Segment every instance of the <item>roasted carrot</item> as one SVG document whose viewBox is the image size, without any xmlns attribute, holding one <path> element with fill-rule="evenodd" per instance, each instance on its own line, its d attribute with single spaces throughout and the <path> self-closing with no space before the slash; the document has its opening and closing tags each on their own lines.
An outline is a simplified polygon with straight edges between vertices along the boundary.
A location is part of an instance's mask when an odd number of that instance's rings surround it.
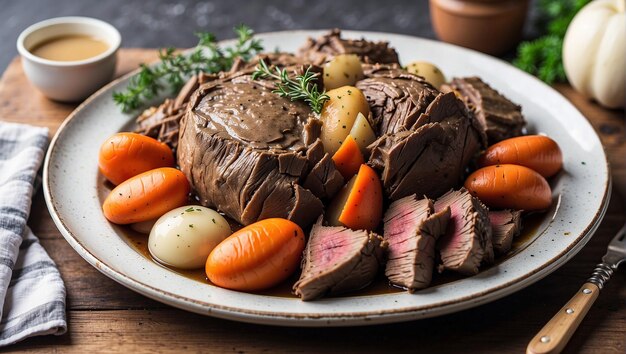
<svg viewBox="0 0 626 354">
<path fill-rule="evenodd" d="M 479 164 L 481 167 L 500 164 L 513 164 L 525 166 L 534 170 L 546 178 L 554 175 L 562 168 L 563 160 L 562 153 L 557 143 L 547 136 L 535 135 L 522 136 L 504 140 L 489 147 L 479 159 Z"/>
<path fill-rule="evenodd" d="M 175 208 L 186 204 L 190 190 L 190 186 L 184 174 L 179 170 L 169 167 L 165 167 L 148 171 L 128 179 L 113 189 L 103 203 L 103 211 L 106 218 L 110 221 L 117 224 L 130 224 L 154 219 Z"/>
<path fill-rule="evenodd" d="M 272 218 L 259 221 L 245 227 L 234 233 L 216 246 L 207 258 L 206 267 L 206 274 L 210 281 L 216 285 L 225 288 L 244 291 L 255 291 L 269 288 L 287 279 L 298 267 L 305 244 L 304 233 L 298 225 L 288 220 L 279 218 Z"/>
<path fill-rule="evenodd" d="M 476 171 L 469 176 L 465 182 L 465 186 L 471 194 L 477 197 L 489 207 L 502 208 L 507 208 L 519 210 L 540 210 L 547 209 L 551 204 L 552 200 L 550 187 L 546 180 L 540 174 L 529 168 L 523 166 L 508 164 L 483 167 Z"/>
<path fill-rule="evenodd" d="M 350 135 L 348 135 L 340 147 L 332 157 L 332 159 L 336 167 L 343 176 L 345 180 L 348 180 L 358 172 L 360 167 L 364 162 L 363 156 L 359 147 L 354 138 Z"/>
<path fill-rule="evenodd" d="M 173 167 L 175 163 L 172 150 L 165 144 L 158 141 L 150 137 L 134 133 L 125 132 L 118 133 L 107 139 L 102 145 L 99 154 L 99 168 L 102 174 L 116 186 L 129 178 L 141 173 L 160 167 Z"/>
<path fill-rule="evenodd" d="M 327 211 L 327 221 L 332 225 L 342 225 L 357 230 L 361 229 L 370 230 L 374 230 L 380 223 L 382 216 L 382 207 L 383 199 L 381 182 L 375 171 L 369 166 L 362 164 L 357 175 L 352 178 L 349 182 L 332 201 Z"/>
</svg>

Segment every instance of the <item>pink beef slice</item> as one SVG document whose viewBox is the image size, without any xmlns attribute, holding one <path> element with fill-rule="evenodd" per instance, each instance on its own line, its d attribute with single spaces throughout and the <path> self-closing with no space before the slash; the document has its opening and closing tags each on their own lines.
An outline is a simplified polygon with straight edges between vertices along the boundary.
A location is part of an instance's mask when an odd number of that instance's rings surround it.
<svg viewBox="0 0 626 354">
<path fill-rule="evenodd" d="M 333 227 L 323 226 L 320 219 L 312 228 L 304 254 L 301 278 L 294 284 L 293 291 L 305 301 L 312 300 L 327 295 L 338 294 L 360 289 L 370 284 L 375 277 L 381 262 L 384 244 L 381 237 L 372 232 L 361 230 L 356 231 L 343 227 Z"/>
<path fill-rule="evenodd" d="M 413 194 L 436 198 L 460 183 L 467 166 L 475 155 L 486 142 L 486 137 L 482 126 L 461 100 L 452 93 L 442 94 L 418 76 L 390 66 L 375 65 L 365 67 L 365 79 L 358 82 L 356 86 L 364 92 L 372 111 L 372 118 L 379 137 L 376 141 L 369 146 L 371 154 L 368 164 L 380 173 L 386 195 L 393 201 Z"/>
<path fill-rule="evenodd" d="M 385 214 L 384 221 L 384 240 L 387 244 L 387 260 L 385 273 L 391 283 L 411 291 L 428 287 L 431 281 L 435 262 L 435 245 L 438 238 L 444 234 L 450 215 L 450 208 L 447 207 L 435 214 L 432 201 L 426 198 L 418 200 L 415 196 L 408 196 L 392 203 Z"/>
<path fill-rule="evenodd" d="M 509 210 L 503 210 L 499 211 L 489 211 L 489 217 L 492 228 L 492 238 L 495 254 L 499 256 L 504 255 L 510 251 L 513 239 L 520 233 L 521 225 L 521 211 Z"/>
<path fill-rule="evenodd" d="M 435 202 L 435 211 L 441 211 L 449 206 L 451 215 L 445 235 L 438 240 L 437 247 L 441 256 L 441 269 L 447 269 L 469 275 L 476 274 L 481 263 L 491 263 L 494 259 L 494 254 L 492 242 L 492 232 L 487 209 L 477 198 L 472 196 L 464 187 L 456 191 L 452 190 L 441 197 Z"/>
</svg>

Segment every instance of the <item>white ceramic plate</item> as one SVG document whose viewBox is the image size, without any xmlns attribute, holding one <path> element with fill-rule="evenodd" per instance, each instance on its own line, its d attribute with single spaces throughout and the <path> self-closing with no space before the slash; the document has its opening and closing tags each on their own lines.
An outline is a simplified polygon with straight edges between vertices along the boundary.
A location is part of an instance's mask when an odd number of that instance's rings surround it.
<svg viewBox="0 0 626 354">
<path fill-rule="evenodd" d="M 610 193 L 610 182 L 605 154 L 599 139 L 586 119 L 563 97 L 547 85 L 501 61 L 473 51 L 442 43 L 408 36 L 390 34 L 346 31 L 345 36 L 389 41 L 397 50 L 403 63 L 420 59 L 436 63 L 448 77 L 478 75 L 514 101 L 522 105 L 531 131 L 547 133 L 558 142 L 564 153 L 564 170 L 553 183 L 554 197 L 561 200 L 542 220 L 534 240 L 503 262 L 472 277 L 423 290 L 414 294 L 400 293 L 332 298 L 309 302 L 291 298 L 258 295 L 225 290 L 181 276 L 144 258 L 123 239 L 119 229 L 107 222 L 101 212 L 101 204 L 106 192 L 97 168 L 97 158 L 100 145 L 109 135 L 131 128 L 133 117 L 119 112 L 111 98 L 112 91 L 124 89 L 128 82 L 127 77 L 112 83 L 92 96 L 72 113 L 58 131 L 47 154 L 44 169 L 44 188 L 46 201 L 54 221 L 71 246 L 86 260 L 107 276 L 128 287 L 155 300 L 197 313 L 247 322 L 294 326 L 326 326 L 359 325 L 394 322 L 429 317 L 457 311 L 489 302 L 521 289 L 549 274 L 574 256 L 592 236 L 604 214 Z M 294 51 L 310 36 L 319 36 L 322 31 L 296 31 L 260 35 L 266 48 Z"/>
</svg>

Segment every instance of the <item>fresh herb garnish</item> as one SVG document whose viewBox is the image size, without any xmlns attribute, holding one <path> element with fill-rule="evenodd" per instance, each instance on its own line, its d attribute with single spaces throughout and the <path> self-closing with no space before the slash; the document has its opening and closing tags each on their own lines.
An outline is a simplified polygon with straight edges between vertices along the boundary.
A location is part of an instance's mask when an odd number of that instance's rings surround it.
<svg viewBox="0 0 626 354">
<path fill-rule="evenodd" d="M 568 27 L 573 18 L 580 9 L 590 2 L 590 0 L 572 0 L 564 1 L 542 0 L 537 3 L 542 16 L 542 21 L 547 34 L 534 40 L 521 43 L 518 49 L 517 57 L 513 63 L 516 67 L 535 75 L 548 84 L 565 81 L 566 77 L 562 61 L 562 52 L 563 40 Z"/>
<path fill-rule="evenodd" d="M 311 70 L 311 66 L 307 67 L 303 74 L 299 75 L 295 75 L 293 79 L 289 77 L 287 70 L 276 67 L 269 67 L 264 60 L 260 60 L 253 74 L 253 79 L 272 79 L 277 80 L 276 89 L 272 91 L 282 97 L 287 97 L 292 101 L 299 100 L 303 100 L 308 103 L 314 112 L 319 114 L 325 102 L 330 98 L 324 90 L 320 92 L 318 86 L 314 81 L 320 75 Z"/>
<path fill-rule="evenodd" d="M 175 48 L 171 47 L 159 50 L 160 64 L 154 67 L 150 67 L 144 64 L 141 65 L 141 71 L 130 79 L 129 85 L 125 91 L 112 93 L 114 101 L 126 112 L 136 109 L 144 105 L 146 101 L 151 99 L 168 86 L 174 94 L 179 91 L 190 76 L 201 72 L 212 73 L 229 70 L 237 57 L 247 61 L 263 50 L 261 41 L 254 38 L 254 32 L 248 27 L 243 24 L 233 29 L 237 35 L 237 42 L 231 47 L 223 49 L 218 45 L 216 37 L 210 33 L 195 33 L 199 40 L 198 44 L 188 56 L 177 52 Z"/>
<path fill-rule="evenodd" d="M 194 211 L 194 207 L 190 207 L 186 209 L 185 208 L 185 212 L 193 212 Z"/>
</svg>

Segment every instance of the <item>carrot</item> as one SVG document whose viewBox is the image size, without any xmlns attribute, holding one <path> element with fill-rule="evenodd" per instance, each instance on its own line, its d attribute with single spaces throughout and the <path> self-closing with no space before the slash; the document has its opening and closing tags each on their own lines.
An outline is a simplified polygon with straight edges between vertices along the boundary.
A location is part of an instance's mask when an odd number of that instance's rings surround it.
<svg viewBox="0 0 626 354">
<path fill-rule="evenodd" d="M 382 205 L 383 201 L 381 181 L 375 171 L 369 166 L 362 164 L 357 175 L 352 178 L 349 182 L 340 192 L 331 203 L 327 211 L 327 219 L 331 225 L 342 225 L 357 230 L 361 229 L 370 230 L 374 230 L 380 223 L 382 216 Z"/>
<path fill-rule="evenodd" d="M 550 187 L 545 179 L 540 174 L 529 168 L 523 166 L 508 164 L 503 165 L 487 166 L 472 173 L 465 182 L 465 186 L 471 194 L 477 197 L 489 207 L 502 208 L 509 208 L 519 210 L 542 210 L 550 207 L 552 200 Z"/>
<path fill-rule="evenodd" d="M 336 167 L 343 176 L 345 180 L 348 180 L 358 172 L 360 167 L 364 162 L 363 156 L 358 145 L 355 140 L 351 135 L 348 135 L 340 147 L 332 157 L 332 159 Z"/>
<path fill-rule="evenodd" d="M 190 186 L 184 174 L 179 170 L 169 167 L 165 167 L 148 171 L 128 179 L 113 189 L 103 203 L 103 211 L 106 218 L 110 221 L 117 224 L 127 224 L 145 221 L 157 218 L 171 210 L 187 203 Z"/>
<path fill-rule="evenodd" d="M 160 167 L 173 167 L 175 162 L 172 150 L 167 145 L 156 140 L 150 137 L 134 133 L 122 132 L 124 133 L 118 133 L 107 139 L 102 145 L 99 154 L 99 168 L 101 173 L 110 181 L 114 184 L 118 185 L 129 178 L 141 173 Z"/>
<path fill-rule="evenodd" d="M 527 136 L 522 136 L 504 140 L 489 147 L 479 160 L 479 166 L 483 167 L 485 166 L 501 164 L 513 164 L 525 166 L 534 170 L 546 178 L 554 175 L 562 168 L 563 160 L 562 153 L 557 143 L 549 137 L 538 135 L 531 135 Z"/>
<path fill-rule="evenodd" d="M 244 291 L 254 291 L 266 289 L 278 284 L 288 278 L 298 267 L 305 244 L 304 233 L 298 225 L 288 220 L 279 218 L 269 218 L 247 226 L 234 233 L 216 246 L 209 255 L 206 262 L 206 274 L 210 281 L 216 285 L 225 288 Z"/>
</svg>

